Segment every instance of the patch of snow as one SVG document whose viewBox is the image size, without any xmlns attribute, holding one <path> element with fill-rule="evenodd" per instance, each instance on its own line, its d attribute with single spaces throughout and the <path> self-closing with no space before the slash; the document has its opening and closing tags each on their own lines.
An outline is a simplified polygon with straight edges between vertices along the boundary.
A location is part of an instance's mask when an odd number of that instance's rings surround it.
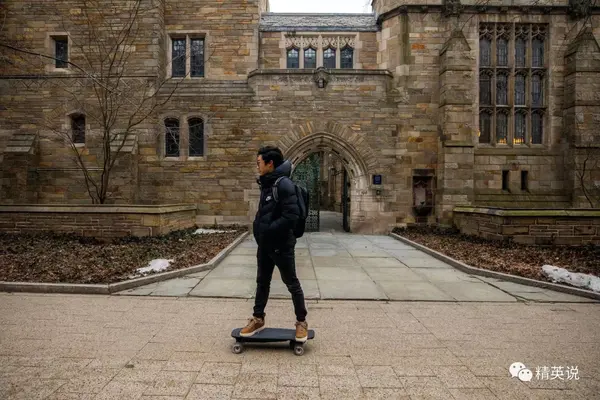
<svg viewBox="0 0 600 400">
<path fill-rule="evenodd" d="M 135 271 L 139 274 L 145 274 L 149 272 L 160 272 L 166 270 L 169 266 L 175 260 L 171 259 L 156 259 L 151 261 L 147 267 L 140 268 Z"/>
<path fill-rule="evenodd" d="M 223 233 L 227 233 L 236 232 L 233 230 L 222 230 L 208 229 L 200 228 L 195 231 L 194 234 L 198 235 L 199 234 L 204 234 Z"/>
<path fill-rule="evenodd" d="M 566 269 L 549 265 L 544 265 L 542 268 L 544 274 L 553 280 L 553 282 L 561 282 L 573 285 L 574 286 L 591 290 L 600 293 L 600 277 L 588 274 L 570 272 Z"/>
</svg>

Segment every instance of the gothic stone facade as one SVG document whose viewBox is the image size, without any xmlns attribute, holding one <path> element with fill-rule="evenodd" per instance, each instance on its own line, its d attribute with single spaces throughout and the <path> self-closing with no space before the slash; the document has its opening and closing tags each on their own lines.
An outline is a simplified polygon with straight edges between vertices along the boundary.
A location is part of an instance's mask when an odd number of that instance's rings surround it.
<svg viewBox="0 0 600 400">
<path fill-rule="evenodd" d="M 161 102 L 176 88 L 173 95 L 141 125 L 123 150 L 111 180 L 109 202 L 120 204 L 197 204 L 199 222 L 248 222 L 256 211 L 258 191 L 255 168 L 256 149 L 265 144 L 279 145 L 296 165 L 315 151 L 334 155 L 348 171 L 351 185 L 350 228 L 355 232 L 385 232 L 394 226 L 420 221 L 451 224 L 453 208 L 459 204 L 519 208 L 567 208 L 588 206 L 580 189 L 574 166 L 586 151 L 600 146 L 600 34 L 598 9 L 591 8 L 586 0 L 513 1 L 511 7 L 501 0 L 491 0 L 482 5 L 468 0 L 373 0 L 373 15 L 294 15 L 269 13 L 268 0 L 143 0 L 155 6 L 136 22 L 140 33 L 129 54 L 133 75 L 161 81 L 170 77 L 156 101 Z M 84 203 L 90 201 L 78 170 L 64 141 L 56 141 L 40 121 L 56 120 L 83 138 L 77 145 L 89 166 L 101 159 L 101 131 L 93 119 L 81 114 L 57 88 L 77 79 L 77 71 L 50 58 L 34 72 L 4 55 L 0 83 L 0 170 L 2 203 Z M 3 27 L 9 39 L 27 40 L 27 50 L 81 61 L 82 56 L 68 46 L 86 36 L 86 30 L 61 24 L 61 17 L 81 14 L 81 1 L 7 1 L 3 4 L 8 16 Z M 376 174 L 382 177 L 381 185 L 373 185 Z M 183 54 L 185 63 L 172 61 Z M 111 23 L 119 23 L 119 9 Z M 595 170 L 589 179 L 600 181 Z"/>
</svg>

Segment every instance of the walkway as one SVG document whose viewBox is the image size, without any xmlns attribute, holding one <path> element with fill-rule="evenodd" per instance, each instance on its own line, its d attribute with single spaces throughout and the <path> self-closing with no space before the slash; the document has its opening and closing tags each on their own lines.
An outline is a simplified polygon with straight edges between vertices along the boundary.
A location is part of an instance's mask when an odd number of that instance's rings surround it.
<svg viewBox="0 0 600 400">
<path fill-rule="evenodd" d="M 296 250 L 297 260 L 297 272 L 303 286 L 307 299 L 399 300 L 422 301 L 452 301 L 513 302 L 524 300 L 554 302 L 591 302 L 592 300 L 558 292 L 466 274 L 426 254 L 388 236 L 355 235 L 337 232 L 307 234 L 299 240 Z M 255 292 L 256 266 L 256 242 L 250 237 L 240 245 L 213 270 L 125 291 L 120 293 L 126 295 L 179 296 L 244 298 L 252 298 Z M 276 269 L 271 288 L 271 298 L 291 298 Z"/>
<path fill-rule="evenodd" d="M 307 344 L 304 356 L 298 357 L 284 344 L 248 348 L 238 356 L 231 352 L 231 329 L 244 325 L 252 309 L 252 300 L 110 296 L 2 294 L 0 298 L 0 398 L 8 400 L 24 399 L 65 400 L 113 399 L 146 400 L 279 399 L 338 400 L 415 399 L 509 399 L 580 400 L 597 398 L 600 391 L 600 349 L 597 342 L 600 329 L 600 306 L 588 304 L 460 303 L 308 301 L 309 323 L 316 333 L 315 339 Z M 294 327 L 290 301 L 272 300 L 267 307 L 267 324 L 277 327 Z M 525 382 L 510 377 L 509 365 L 520 361 L 533 372 L 533 381 Z M 536 378 L 537 367 L 549 369 Z M 552 366 L 560 368 L 561 375 L 550 372 Z"/>
</svg>

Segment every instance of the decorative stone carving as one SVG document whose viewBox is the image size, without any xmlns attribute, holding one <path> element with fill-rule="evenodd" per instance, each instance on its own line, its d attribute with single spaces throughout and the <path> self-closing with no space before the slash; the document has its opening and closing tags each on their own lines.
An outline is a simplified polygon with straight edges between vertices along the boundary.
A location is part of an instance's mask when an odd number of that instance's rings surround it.
<svg viewBox="0 0 600 400">
<path fill-rule="evenodd" d="M 579 19 L 587 17 L 591 14 L 592 6 L 593 3 L 592 0 L 569 0 L 568 12 L 570 16 L 574 19 Z"/>
<path fill-rule="evenodd" d="M 341 37 L 339 38 L 339 42 L 340 48 L 344 48 L 345 46 L 349 46 L 353 48 L 355 47 L 355 36 L 351 36 L 353 37 Z"/>
<path fill-rule="evenodd" d="M 304 39 L 305 46 L 306 48 L 311 47 L 314 49 L 318 49 L 319 43 L 319 37 L 317 36 L 305 36 Z"/>
<path fill-rule="evenodd" d="M 404 88 L 396 87 L 398 88 L 395 88 L 390 91 L 390 95 L 392 96 L 393 100 L 396 104 L 409 104 L 410 98 L 408 91 Z"/>
<path fill-rule="evenodd" d="M 461 0 L 444 0 L 442 4 L 442 12 L 445 17 L 454 16 L 459 16 L 462 11 L 463 7 L 460 1 Z"/>
<path fill-rule="evenodd" d="M 314 81 L 320 89 L 321 88 L 325 88 L 327 85 L 330 79 L 330 74 L 324 67 L 320 67 L 318 68 L 317 68 L 314 74 Z"/>
<path fill-rule="evenodd" d="M 323 48 L 325 49 L 329 47 L 334 48 L 338 48 L 337 37 L 338 36 L 333 37 L 325 36 L 323 36 L 322 40 L 323 44 Z"/>
<path fill-rule="evenodd" d="M 295 47 L 300 49 L 303 47 L 302 44 L 302 37 L 300 36 L 287 36 L 286 39 L 286 48 L 290 48 Z"/>
</svg>

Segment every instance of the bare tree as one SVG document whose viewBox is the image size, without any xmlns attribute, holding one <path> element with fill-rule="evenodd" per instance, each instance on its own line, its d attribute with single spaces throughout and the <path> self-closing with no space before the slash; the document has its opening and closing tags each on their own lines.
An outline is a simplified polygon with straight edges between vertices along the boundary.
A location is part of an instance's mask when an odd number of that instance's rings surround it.
<svg viewBox="0 0 600 400">
<path fill-rule="evenodd" d="M 596 147 L 588 147 L 590 146 L 576 149 L 575 162 L 575 174 L 578 186 L 591 208 L 600 208 L 600 146 Z"/>
<path fill-rule="evenodd" d="M 53 17 L 60 19 L 65 32 L 69 32 L 68 43 L 68 58 L 56 54 L 51 56 L 38 51 L 32 51 L 25 45 L 9 38 L 5 33 L 0 36 L 0 47 L 11 52 L 11 60 L 16 55 L 39 73 L 38 79 L 43 79 L 64 99 L 58 107 L 46 112 L 38 129 L 51 133 L 70 148 L 77 166 L 82 172 L 88 194 L 94 204 L 104 204 L 110 196 L 111 179 L 116 163 L 133 146 L 139 137 L 152 130 L 150 125 L 158 109 L 168 103 L 180 85 L 191 73 L 188 60 L 194 59 L 194 69 L 202 68 L 211 55 L 206 53 L 203 44 L 182 52 L 167 65 L 162 65 L 158 44 L 152 41 L 152 24 L 162 4 L 161 0 L 81 0 L 81 7 L 61 12 Z M 71 71 L 67 79 L 57 79 L 42 72 L 49 62 L 68 67 Z M 90 158 L 88 145 L 82 146 L 81 142 L 87 142 L 88 125 L 93 132 L 94 140 L 99 142 L 94 156 Z M 135 55 L 140 49 L 155 48 L 154 57 L 144 59 Z M 174 78 L 168 72 L 174 64 L 184 66 L 183 73 Z M 178 131 L 168 130 L 172 134 L 171 141 L 179 139 Z M 64 116 L 71 114 L 71 120 L 67 121 Z"/>
</svg>

